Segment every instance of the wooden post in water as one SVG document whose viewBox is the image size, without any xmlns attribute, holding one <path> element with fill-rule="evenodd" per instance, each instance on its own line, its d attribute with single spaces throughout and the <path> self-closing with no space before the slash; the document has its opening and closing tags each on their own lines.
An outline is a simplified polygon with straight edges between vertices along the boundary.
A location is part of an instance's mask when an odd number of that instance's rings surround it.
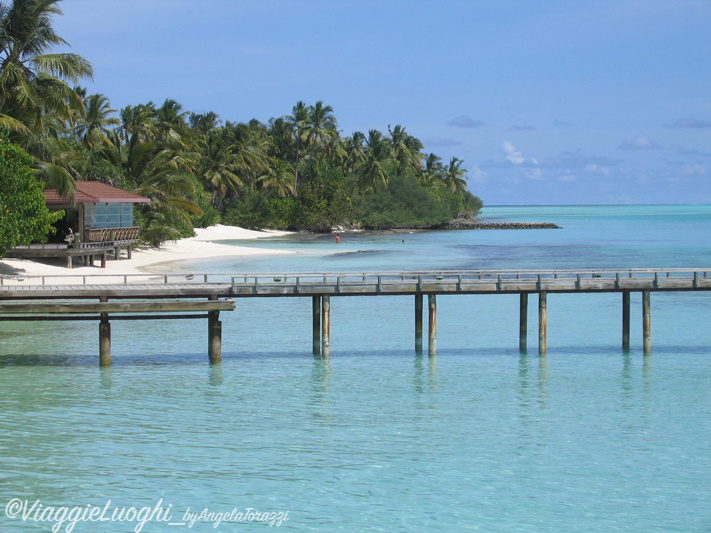
<svg viewBox="0 0 711 533">
<path fill-rule="evenodd" d="M 643 350 L 645 354 L 651 353 L 651 310 L 650 291 L 642 291 L 643 303 Z"/>
<path fill-rule="evenodd" d="M 321 352 L 321 296 L 314 296 L 312 299 L 312 331 L 313 355 L 319 355 Z"/>
<path fill-rule="evenodd" d="M 429 294 L 428 297 L 429 319 L 428 340 L 428 353 L 430 357 L 436 355 L 437 320 L 436 294 Z"/>
<path fill-rule="evenodd" d="M 222 325 L 219 319 L 219 311 L 208 311 L 208 352 L 209 362 L 212 364 L 221 363 L 221 341 Z"/>
<path fill-rule="evenodd" d="M 629 351 L 630 347 L 630 291 L 626 290 L 622 292 L 623 299 L 622 306 L 622 347 L 624 351 Z"/>
<path fill-rule="evenodd" d="M 330 357 L 330 296 L 325 294 L 322 298 L 322 315 L 321 348 L 322 357 Z"/>
<path fill-rule="evenodd" d="M 100 366 L 109 366 L 111 363 L 111 334 L 110 325 L 108 317 L 108 313 L 101 313 L 101 320 L 99 326 L 99 360 Z M 105 297 L 100 297 L 100 302 L 107 302 L 109 298 Z"/>
<path fill-rule="evenodd" d="M 219 319 L 219 311 L 208 311 L 208 352 L 209 362 L 213 364 L 221 362 L 221 341 L 222 325 Z M 212 295 L 208 298 L 211 300 L 217 300 L 217 296 Z"/>
<path fill-rule="evenodd" d="M 527 352 L 527 327 L 528 293 L 520 293 L 520 316 L 519 339 L 519 347 L 521 352 Z"/>
<path fill-rule="evenodd" d="M 110 324 L 107 318 L 102 317 L 99 326 L 99 360 L 100 366 L 109 366 L 111 363 L 111 335 Z"/>
<path fill-rule="evenodd" d="M 539 293 L 539 355 L 546 355 L 547 345 L 547 294 L 544 290 Z"/>
<path fill-rule="evenodd" d="M 422 354 L 423 334 L 423 296 L 421 293 L 415 295 L 415 349 L 417 355 Z"/>
</svg>

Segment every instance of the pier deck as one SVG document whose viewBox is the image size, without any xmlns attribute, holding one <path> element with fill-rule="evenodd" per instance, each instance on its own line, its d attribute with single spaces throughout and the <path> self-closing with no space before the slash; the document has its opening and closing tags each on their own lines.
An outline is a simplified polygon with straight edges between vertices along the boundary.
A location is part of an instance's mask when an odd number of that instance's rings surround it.
<svg viewBox="0 0 711 533">
<path fill-rule="evenodd" d="M 182 274 L 0 276 L 0 301 L 16 299 L 93 298 L 244 297 L 267 297 L 333 295 L 358 295 L 362 296 L 422 294 L 472 294 L 542 292 L 595 292 L 648 291 L 688 291 L 711 290 L 711 269 L 639 269 L 609 270 L 595 269 L 591 270 L 543 270 L 399 272 L 293 273 L 233 274 Z"/>
</svg>

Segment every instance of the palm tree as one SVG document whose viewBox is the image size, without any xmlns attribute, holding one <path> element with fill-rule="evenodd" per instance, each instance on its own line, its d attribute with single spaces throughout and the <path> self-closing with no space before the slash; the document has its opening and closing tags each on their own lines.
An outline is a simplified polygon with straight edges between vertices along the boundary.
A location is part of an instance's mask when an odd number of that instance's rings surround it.
<svg viewBox="0 0 711 533">
<path fill-rule="evenodd" d="M 176 101 L 171 99 L 166 99 L 162 106 L 156 110 L 156 123 L 157 134 L 164 144 L 168 144 L 176 142 L 182 146 L 186 146 L 181 139 L 187 129 L 188 119 L 189 114 L 183 110 L 182 105 Z"/>
<path fill-rule="evenodd" d="M 416 138 L 409 135 L 401 125 L 396 125 L 393 129 L 388 125 L 389 137 L 389 141 L 393 152 L 393 156 L 398 162 L 398 172 L 402 174 L 410 168 L 416 175 L 420 173 L 421 169 L 421 156 L 420 151 L 424 145 Z"/>
<path fill-rule="evenodd" d="M 225 128 L 232 145 L 232 151 L 235 157 L 234 161 L 236 172 L 241 178 L 245 185 L 252 187 L 256 185 L 258 177 L 266 172 L 268 167 L 268 159 L 267 155 L 270 145 L 270 141 L 267 128 L 257 120 L 252 120 L 247 124 L 243 123 L 235 124 L 227 122 Z"/>
<path fill-rule="evenodd" d="M 75 181 L 81 178 L 77 166 L 86 160 L 69 139 L 57 136 L 48 131 L 40 134 L 25 136 L 21 145 L 35 158 L 34 167 L 40 180 L 45 183 L 47 187 L 57 190 L 60 195 L 73 196 L 76 190 Z"/>
<path fill-rule="evenodd" d="M 121 126 L 121 130 L 123 134 L 123 142 L 128 144 L 133 137 L 143 142 L 150 141 L 155 137 L 157 130 L 156 110 L 153 102 L 146 104 L 141 104 L 134 106 L 127 106 L 120 110 Z"/>
<path fill-rule="evenodd" d="M 93 94 L 85 99 L 84 112 L 77 120 L 77 124 L 75 129 L 75 133 L 85 146 L 91 150 L 98 150 L 110 144 L 109 136 L 112 131 L 111 126 L 118 126 L 121 122 L 116 116 L 110 116 L 117 111 L 111 108 L 108 98 L 100 94 Z"/>
<path fill-rule="evenodd" d="M 214 208 L 221 209 L 223 200 L 229 192 L 233 193 L 244 184 L 236 172 L 236 157 L 233 150 L 233 145 L 223 130 L 211 130 L 206 136 L 202 148 L 202 157 L 198 165 L 198 175 L 208 191 L 212 192 L 212 203 Z"/>
<path fill-rule="evenodd" d="M 413 155 L 406 143 L 407 134 L 404 127 L 397 125 L 392 129 L 388 124 L 388 131 L 390 135 L 389 140 L 394 158 L 399 162 L 399 171 L 402 172 L 408 165 L 409 161 Z"/>
<path fill-rule="evenodd" d="M 191 199 L 195 192 L 195 184 L 189 173 L 179 167 L 175 160 L 174 153 L 166 149 L 156 151 L 152 142 L 141 142 L 134 137 L 125 158 L 125 172 L 130 178 L 134 192 L 151 199 L 151 203 L 141 206 L 142 232 L 146 238 L 158 244 L 162 241 L 174 239 L 180 236 L 179 227 L 192 228 L 191 215 L 200 214 L 201 210 Z"/>
<path fill-rule="evenodd" d="M 265 193 L 262 202 L 273 192 L 276 192 L 279 197 L 284 197 L 297 194 L 294 185 L 294 178 L 292 174 L 290 165 L 285 161 L 274 159 L 266 174 L 260 177 L 259 181 L 262 187 L 262 192 Z"/>
<path fill-rule="evenodd" d="M 466 176 L 466 170 L 460 167 L 464 161 L 453 156 L 448 166 L 444 168 L 443 179 L 447 189 L 454 193 L 467 191 Z"/>
<path fill-rule="evenodd" d="M 300 150 L 302 138 L 304 134 L 304 127 L 309 116 L 309 112 L 304 101 L 298 101 L 292 109 L 292 114 L 282 117 L 291 127 L 295 142 L 294 186 L 298 188 L 298 175 L 300 160 Z"/>
<path fill-rule="evenodd" d="M 345 139 L 344 148 L 346 155 L 344 161 L 344 167 L 347 173 L 355 173 L 359 165 L 363 163 L 365 159 L 364 144 L 366 140 L 365 135 L 361 132 L 355 131 L 352 136 Z"/>
<path fill-rule="evenodd" d="M 63 14 L 57 5 L 59 0 L 13 0 L 9 2 L 0 2 L 0 124 L 19 132 L 25 133 L 42 131 L 44 114 L 53 112 L 71 121 L 73 109 L 81 109 L 82 103 L 78 94 L 66 82 L 76 83 L 83 78 L 93 76 L 92 66 L 87 60 L 77 54 L 65 53 L 47 53 L 55 46 L 69 44 L 54 31 L 51 21 L 52 16 Z"/>
<path fill-rule="evenodd" d="M 190 113 L 189 120 L 190 127 L 200 136 L 206 136 L 211 131 L 219 127 L 221 122 L 218 115 L 213 112 L 201 113 L 203 114 Z"/>
<path fill-rule="evenodd" d="M 405 144 L 411 155 L 409 162 L 409 165 L 415 173 L 418 177 L 422 171 L 422 160 L 423 156 L 421 151 L 424 147 L 423 143 L 417 138 L 408 134 L 405 139 Z"/>
<path fill-rule="evenodd" d="M 431 182 L 436 179 L 439 179 L 443 171 L 442 162 L 442 158 L 433 153 L 430 153 L 425 156 L 425 162 L 423 174 L 423 178 L 425 182 Z"/>
<path fill-rule="evenodd" d="M 370 191 L 376 192 L 380 183 L 386 189 L 388 185 L 388 173 L 387 166 L 396 162 L 392 155 L 391 149 L 389 144 L 380 132 L 376 130 L 370 130 L 365 148 L 365 161 L 359 165 L 358 170 L 359 177 L 356 183 L 362 191 Z"/>
<path fill-rule="evenodd" d="M 303 133 L 304 138 L 310 146 L 310 156 L 306 171 L 307 173 L 313 166 L 315 153 L 318 148 L 322 148 L 334 139 L 338 137 L 337 123 L 331 105 L 324 105 L 322 101 L 318 101 L 314 106 L 310 106 L 308 110 L 308 116 L 305 123 L 305 129 Z"/>
</svg>

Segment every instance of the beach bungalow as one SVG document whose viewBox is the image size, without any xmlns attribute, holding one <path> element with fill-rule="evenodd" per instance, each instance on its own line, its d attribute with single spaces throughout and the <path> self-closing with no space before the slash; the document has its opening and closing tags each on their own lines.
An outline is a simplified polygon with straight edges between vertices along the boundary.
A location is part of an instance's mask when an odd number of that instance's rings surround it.
<svg viewBox="0 0 711 533">
<path fill-rule="evenodd" d="M 91 181 L 76 181 L 76 192 L 73 196 L 59 195 L 56 190 L 48 189 L 44 191 L 47 206 L 51 211 L 64 210 L 66 215 L 56 224 L 58 232 L 50 238 L 50 243 L 45 245 L 35 245 L 14 247 L 7 256 L 30 258 L 67 257 L 67 267 L 71 269 L 71 258 L 77 256 L 85 258 L 87 263 L 93 262 L 94 255 L 101 255 L 103 267 L 105 266 L 106 252 L 113 251 L 117 260 L 121 249 L 125 249 L 130 259 L 132 247 L 140 241 L 140 227 L 134 225 L 134 205 L 138 203 L 149 203 L 150 199 L 101 182 Z"/>
</svg>

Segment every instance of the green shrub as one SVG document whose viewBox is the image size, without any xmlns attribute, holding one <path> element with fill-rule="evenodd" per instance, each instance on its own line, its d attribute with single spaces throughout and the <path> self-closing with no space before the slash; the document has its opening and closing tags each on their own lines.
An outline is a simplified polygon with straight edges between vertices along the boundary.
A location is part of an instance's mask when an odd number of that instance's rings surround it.
<svg viewBox="0 0 711 533">
<path fill-rule="evenodd" d="M 18 245 L 27 245 L 34 241 L 46 242 L 47 236 L 55 231 L 51 224 L 61 218 L 65 212 L 51 213 L 46 205 L 42 185 L 37 182 L 31 167 L 33 159 L 18 146 L 8 141 L 7 131 L 0 130 L 0 257 L 4 256 L 8 249 Z"/>
</svg>

